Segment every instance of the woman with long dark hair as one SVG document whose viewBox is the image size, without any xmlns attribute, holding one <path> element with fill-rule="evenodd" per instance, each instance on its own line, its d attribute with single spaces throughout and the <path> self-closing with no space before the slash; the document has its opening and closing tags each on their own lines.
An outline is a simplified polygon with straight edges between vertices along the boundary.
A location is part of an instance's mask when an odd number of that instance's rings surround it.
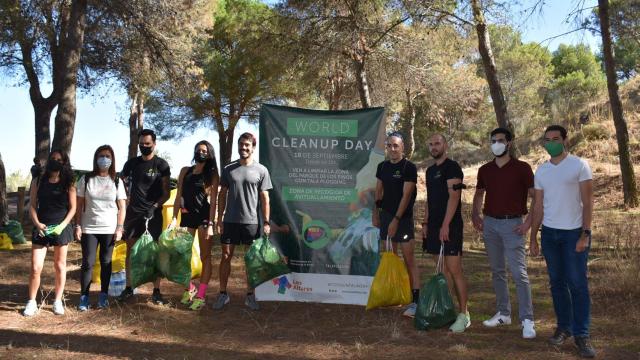
<svg viewBox="0 0 640 360">
<path fill-rule="evenodd" d="M 100 244 L 100 252 L 99 256 L 101 268 L 100 274 L 101 288 L 98 298 L 98 308 L 106 308 L 108 304 L 108 290 L 111 277 L 112 266 L 111 262 L 113 249 L 116 241 L 122 240 L 123 226 L 126 213 L 126 196 L 124 185 L 117 179 L 114 150 L 108 145 L 102 145 L 95 151 L 93 159 L 93 169 L 77 181 L 77 204 L 78 210 L 76 214 L 75 239 L 81 241 L 82 251 L 81 282 L 81 295 L 78 310 L 85 311 L 89 309 L 89 292 L 92 276 L 92 271 L 96 258 L 97 248 Z"/>
<path fill-rule="evenodd" d="M 34 227 L 32 239 L 31 262 L 31 268 L 28 291 L 29 299 L 23 312 L 24 316 L 34 316 L 38 310 L 36 299 L 37 292 L 40 285 L 40 279 L 47 251 L 51 245 L 54 249 L 55 291 L 53 306 L 54 315 L 63 315 L 65 311 L 62 299 L 66 278 L 67 245 L 73 238 L 73 231 L 70 225 L 76 210 L 76 190 L 73 180 L 73 176 L 68 155 L 60 150 L 52 150 L 50 154 L 43 174 L 32 181 L 30 192 L 30 214 Z"/>
<path fill-rule="evenodd" d="M 191 310 L 199 310 L 204 306 L 207 286 L 211 276 L 212 268 L 211 259 L 212 239 L 213 233 L 216 228 L 214 222 L 216 210 L 216 204 L 219 182 L 219 175 L 213 146 L 207 141 L 202 140 L 196 144 L 192 161 L 195 165 L 182 168 L 178 179 L 177 190 L 173 211 L 173 219 L 169 227 L 175 226 L 178 213 L 182 214 L 180 226 L 187 228 L 190 234 L 194 235 L 197 229 L 203 266 L 198 289 L 192 282 L 183 295 L 181 302 L 186 305 L 190 304 Z"/>
</svg>

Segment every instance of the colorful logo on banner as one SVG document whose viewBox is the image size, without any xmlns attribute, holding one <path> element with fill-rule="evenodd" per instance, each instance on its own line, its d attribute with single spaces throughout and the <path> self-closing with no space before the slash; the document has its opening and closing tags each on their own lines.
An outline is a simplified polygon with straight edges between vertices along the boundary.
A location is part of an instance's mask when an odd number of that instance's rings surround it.
<svg viewBox="0 0 640 360">
<path fill-rule="evenodd" d="M 274 285 L 278 287 L 277 293 L 281 294 L 285 294 L 286 290 L 291 288 L 293 284 L 291 284 L 286 276 L 282 276 L 278 278 L 274 278 L 272 281 Z"/>
<path fill-rule="evenodd" d="M 320 249 L 326 246 L 330 239 L 331 234 L 331 230 L 329 226 L 324 222 L 320 220 L 313 220 L 305 224 L 303 231 L 303 236 L 304 244 L 308 247 L 312 249 Z"/>
</svg>

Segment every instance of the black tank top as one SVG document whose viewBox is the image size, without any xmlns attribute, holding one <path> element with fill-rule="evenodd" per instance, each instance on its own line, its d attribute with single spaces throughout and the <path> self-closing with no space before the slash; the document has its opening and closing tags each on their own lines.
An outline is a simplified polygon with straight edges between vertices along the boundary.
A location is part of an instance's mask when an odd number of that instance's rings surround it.
<svg viewBox="0 0 640 360">
<path fill-rule="evenodd" d="M 43 179 L 39 184 L 37 196 L 38 206 L 37 213 L 39 221 L 47 225 L 58 224 L 64 220 L 69 209 L 69 201 L 68 190 L 63 188 L 61 182 L 51 183 L 47 179 Z"/>
<path fill-rule="evenodd" d="M 191 213 L 208 213 L 210 207 L 205 190 L 204 173 L 194 174 L 193 171 L 194 167 L 192 167 L 187 170 L 183 180 L 182 191 L 183 204 L 184 208 Z"/>
</svg>

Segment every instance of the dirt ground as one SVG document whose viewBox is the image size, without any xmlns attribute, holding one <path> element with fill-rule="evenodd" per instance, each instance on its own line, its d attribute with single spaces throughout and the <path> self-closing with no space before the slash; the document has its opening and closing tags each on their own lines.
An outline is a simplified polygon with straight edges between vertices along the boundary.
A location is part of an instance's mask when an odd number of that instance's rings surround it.
<svg viewBox="0 0 640 360">
<path fill-rule="evenodd" d="M 193 312 L 178 304 L 183 289 L 174 284 L 163 282 L 163 294 L 173 302 L 170 306 L 155 306 L 149 300 L 152 287 L 147 284 L 132 302 L 121 305 L 112 300 L 110 309 L 80 313 L 75 308 L 79 299 L 79 273 L 81 253 L 79 244 L 71 244 L 68 260 L 68 277 L 65 294 L 67 310 L 65 316 L 54 316 L 51 310 L 53 279 L 52 252 L 48 254 L 42 281 L 42 291 L 37 302 L 46 301 L 38 316 L 26 318 L 20 314 L 26 300 L 30 260 L 30 245 L 19 246 L 15 250 L 0 252 L 0 359 L 126 359 L 445 359 L 576 359 L 575 349 L 571 341 L 560 347 L 547 346 L 546 340 L 553 332 L 555 321 L 543 258 L 529 258 L 529 275 L 531 280 L 538 337 L 533 340 L 523 340 L 515 316 L 513 325 L 495 329 L 484 328 L 480 322 L 496 313 L 488 263 L 480 238 L 466 223 L 464 266 L 469 285 L 470 308 L 472 325 L 464 334 L 453 334 L 443 330 L 421 332 L 414 329 L 412 321 L 401 316 L 402 308 L 393 308 L 365 311 L 364 307 L 342 305 L 276 302 L 262 302 L 260 311 L 252 312 L 244 306 L 244 269 L 241 253 L 235 255 L 229 288 L 232 302 L 222 311 L 214 311 L 208 306 L 200 312 Z M 613 296 L 603 291 L 595 291 L 592 298 L 592 338 L 600 359 L 640 359 L 640 311 L 636 301 L 624 300 L 633 293 L 622 288 Z M 602 226 L 595 226 L 591 259 L 601 259 L 590 266 L 591 283 L 606 283 L 611 275 L 605 255 L 610 233 Z M 434 261 L 427 256 L 417 255 L 423 283 L 434 273 Z M 213 299 L 217 291 L 217 269 L 208 288 L 209 299 Z M 625 226 L 639 220 L 636 215 L 631 221 L 620 220 L 621 228 L 614 231 L 639 231 L 637 226 L 632 229 Z M 513 313 L 517 314 L 515 291 L 512 285 Z M 94 284 L 91 301 L 95 306 L 98 288 Z M 219 261 L 219 248 L 214 250 L 214 265 Z M 469 199 L 473 193 L 467 189 L 464 198 Z M 415 209 L 424 206 L 421 199 Z M 467 202 L 464 213 L 470 210 Z"/>
</svg>

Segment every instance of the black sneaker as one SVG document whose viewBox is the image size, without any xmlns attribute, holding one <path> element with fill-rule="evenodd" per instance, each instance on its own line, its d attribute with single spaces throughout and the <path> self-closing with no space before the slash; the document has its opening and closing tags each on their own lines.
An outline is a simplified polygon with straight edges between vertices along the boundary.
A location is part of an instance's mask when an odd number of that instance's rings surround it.
<svg viewBox="0 0 640 360">
<path fill-rule="evenodd" d="M 154 290 L 152 294 L 152 302 L 156 304 L 157 305 L 164 305 L 165 303 L 165 301 L 162 295 L 159 290 L 154 289 Z"/>
<path fill-rule="evenodd" d="M 126 287 L 116 299 L 119 302 L 124 302 L 128 300 L 133 297 L 134 293 L 133 294 L 133 289 L 130 287 Z"/>
<path fill-rule="evenodd" d="M 548 342 L 553 345 L 558 346 L 562 345 L 565 341 L 567 339 L 571 337 L 572 336 L 568 331 L 559 329 L 560 328 L 556 328 L 556 329 L 553 336 L 548 339 Z"/>
<path fill-rule="evenodd" d="M 575 337 L 574 340 L 576 345 L 578 349 L 579 356 L 585 358 L 594 358 L 596 355 L 595 351 L 590 342 L 590 340 L 588 336 L 581 336 L 579 337 Z"/>
</svg>

